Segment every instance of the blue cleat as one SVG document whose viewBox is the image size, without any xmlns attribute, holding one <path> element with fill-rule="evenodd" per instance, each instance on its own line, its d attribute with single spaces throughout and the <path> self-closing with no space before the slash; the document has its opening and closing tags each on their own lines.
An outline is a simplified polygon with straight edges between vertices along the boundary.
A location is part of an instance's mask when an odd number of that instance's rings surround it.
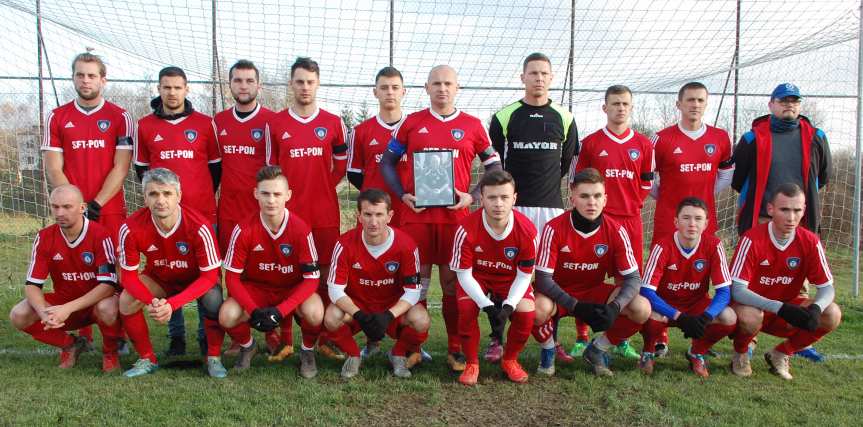
<svg viewBox="0 0 863 427">
<path fill-rule="evenodd" d="M 540 358 L 540 363 L 537 372 L 549 376 L 553 376 L 555 372 L 555 367 L 556 351 L 555 347 L 550 349 L 541 349 Z"/>
<path fill-rule="evenodd" d="M 815 348 L 810 346 L 802 350 L 795 353 L 796 356 L 799 356 L 809 360 L 815 363 L 822 363 L 826 361 L 826 357 L 815 349 Z"/>
<path fill-rule="evenodd" d="M 613 376 L 613 372 L 609 369 L 610 361 L 608 352 L 599 349 L 592 341 L 585 350 L 583 354 L 584 359 L 593 369 L 594 374 L 597 376 Z"/>
<path fill-rule="evenodd" d="M 227 375 L 227 371 L 221 361 L 220 357 L 207 357 L 207 363 L 206 361 L 208 375 L 213 378 L 225 378 Z"/>
<path fill-rule="evenodd" d="M 124 376 L 128 378 L 132 378 L 145 375 L 151 374 L 155 372 L 158 368 L 157 364 L 150 361 L 149 359 L 144 358 L 138 360 L 134 363 L 132 368 L 124 372 Z"/>
</svg>

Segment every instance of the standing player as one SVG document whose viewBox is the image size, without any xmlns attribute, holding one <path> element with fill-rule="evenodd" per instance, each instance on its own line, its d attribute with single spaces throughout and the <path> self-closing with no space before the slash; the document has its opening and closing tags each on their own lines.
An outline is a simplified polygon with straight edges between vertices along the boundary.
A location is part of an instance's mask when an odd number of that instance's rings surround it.
<svg viewBox="0 0 863 427">
<path fill-rule="evenodd" d="M 213 124 L 211 118 L 194 110 L 191 104 L 186 98 L 189 89 L 185 72 L 177 67 L 165 67 L 159 73 L 159 95 L 150 102 L 153 112 L 139 120 L 135 144 L 135 168 L 139 181 L 149 168 L 166 168 L 177 174 L 185 191 L 183 204 L 194 208 L 204 215 L 211 225 L 216 224 L 216 210 L 215 191 L 218 187 L 221 175 L 221 162 Z M 170 345 L 167 355 L 185 355 L 185 329 L 182 310 L 177 309 L 169 324 Z M 198 342 L 201 352 L 205 353 L 206 343 L 201 306 L 199 306 Z"/>
<path fill-rule="evenodd" d="M 280 325 L 283 319 L 290 323 L 293 313 L 299 317 L 303 338 L 300 354 L 300 375 L 305 378 L 313 378 L 317 373 L 314 348 L 320 332 L 324 309 L 321 299 L 316 293 L 320 276 L 316 250 L 310 229 L 303 220 L 285 207 L 292 195 L 287 180 L 278 166 L 266 166 L 257 173 L 254 194 L 259 206 L 259 210 L 234 227 L 225 261 L 226 282 L 230 296 L 222 306 L 219 315 L 220 323 L 235 342 L 241 345 L 240 356 L 234 368 L 239 371 L 247 369 L 256 351 L 255 343 L 251 335 L 250 326 L 268 333 Z"/>
<path fill-rule="evenodd" d="M 505 107 L 493 115 L 489 127 L 489 134 L 494 148 L 501 157 L 503 168 L 512 174 L 521 195 L 516 202 L 515 209 L 527 216 L 539 231 L 548 221 L 564 212 L 561 191 L 561 180 L 570 169 L 572 159 L 578 147 L 578 131 L 572 114 L 549 98 L 549 90 L 554 76 L 549 58 L 541 53 L 532 53 L 524 59 L 521 80 L 525 88 L 523 98 Z M 498 361 L 503 351 L 498 341 L 502 337 L 493 337 L 486 354 L 487 361 Z M 571 363 L 571 358 L 558 343 L 557 356 Z"/>
<path fill-rule="evenodd" d="M 521 383 L 528 381 L 528 375 L 518 362 L 518 356 L 529 338 L 534 320 L 534 298 L 531 283 L 536 255 L 536 229 L 528 217 L 512 209 L 517 197 L 514 178 L 507 171 L 497 170 L 484 175 L 478 185 L 481 192 L 481 209 L 462 219 L 456 232 L 452 258 L 450 268 L 457 273 L 459 285 L 457 292 L 459 315 L 459 331 L 467 362 L 466 366 L 458 381 L 468 386 L 477 384 L 479 372 L 478 352 L 480 335 L 477 319 L 480 309 L 486 313 L 497 336 L 502 336 L 506 320 L 511 321 L 500 367 L 511 381 Z M 487 294 L 502 302 L 498 307 Z"/>
<path fill-rule="evenodd" d="M 554 374 L 555 346 L 552 334 L 554 318 L 570 315 L 582 319 L 596 332 L 606 331 L 591 342 L 584 351 L 583 358 L 591 365 L 596 375 L 610 376 L 608 351 L 637 332 L 650 315 L 650 303 L 639 294 L 640 280 L 636 259 L 625 227 L 603 212 L 606 202 L 604 179 L 595 168 L 587 168 L 575 174 L 570 185 L 570 199 L 573 209 L 549 222 L 542 231 L 537 258 L 537 278 L 536 319 L 533 334 L 542 347 L 538 372 L 550 375 Z M 603 282 L 607 276 L 613 276 L 620 286 Z"/>
<path fill-rule="evenodd" d="M 79 188 L 87 204 L 86 214 L 89 219 L 104 225 L 115 244 L 118 230 L 126 215 L 123 188 L 123 183 L 128 172 L 132 155 L 134 124 L 129 114 L 120 107 L 105 100 L 102 93 L 106 82 L 106 67 L 101 58 L 90 53 L 83 53 L 76 56 L 72 64 L 73 82 L 77 95 L 76 99 L 50 112 L 46 117 L 44 138 L 41 149 L 44 153 L 44 166 L 48 183 L 53 187 L 71 183 Z M 92 342 L 92 330 L 87 326 L 80 333 Z"/>
<path fill-rule="evenodd" d="M 65 332 L 97 323 L 103 336 L 103 373 L 119 369 L 118 341 L 123 334 L 117 318 L 116 275 L 114 269 L 114 247 L 106 229 L 83 216 L 87 207 L 79 190 L 71 184 L 61 184 L 52 191 L 49 201 L 54 224 L 39 231 L 35 239 L 25 286 L 25 299 L 17 304 L 10 313 L 10 324 L 41 342 L 61 348 L 59 368 L 72 368 L 86 345 L 85 337 L 76 337 Z M 53 284 L 53 292 L 45 293 L 42 288 L 48 276 Z"/>
<path fill-rule="evenodd" d="M 439 266 L 440 283 L 443 291 L 442 308 L 448 339 L 448 364 L 455 371 L 463 371 L 465 366 L 458 333 L 458 308 L 456 300 L 456 275 L 448 266 L 452 252 L 453 240 L 458 221 L 468 215 L 468 206 L 479 197 L 476 187 L 473 194 L 469 193 L 471 165 L 475 157 L 479 157 L 487 172 L 501 167 L 499 157 L 490 144 L 490 140 L 480 120 L 455 108 L 455 97 L 458 91 L 458 79 L 455 70 L 447 65 L 438 65 L 430 71 L 425 87 L 431 103 L 430 108 L 409 115 L 395 131 L 381 162 L 381 171 L 388 186 L 407 206 L 402 215 L 402 229 L 418 241 L 421 263 L 420 275 L 424 298 L 430 283 L 432 263 Z M 447 207 L 415 208 L 413 167 L 413 153 L 420 151 L 438 149 L 453 150 L 455 189 L 458 201 L 455 205 Z M 401 178 L 395 167 L 400 159 L 406 153 L 408 166 Z"/>
<path fill-rule="evenodd" d="M 337 345 L 348 354 L 340 375 L 345 378 L 354 377 L 358 372 L 361 360 L 359 347 L 352 337 L 361 328 L 370 342 L 378 342 L 387 334 L 396 340 L 390 355 L 394 375 L 403 379 L 411 376 L 406 357 L 408 351 L 419 348 L 427 338 L 430 321 L 426 307 L 418 303 L 420 297 L 419 272 L 419 253 L 416 245 L 406 233 L 388 226 L 393 214 L 390 197 L 382 190 L 372 188 L 361 192 L 357 199 L 359 226 L 342 235 L 336 245 L 333 255 L 332 266 L 327 283 L 330 298 L 333 302 L 327 309 L 325 319 L 327 329 Z"/>
<path fill-rule="evenodd" d="M 842 312 L 833 301 L 835 294 L 832 275 L 823 248 L 817 235 L 805 228 L 799 226 L 806 210 L 804 191 L 795 183 L 786 183 L 777 187 L 767 207 L 771 220 L 753 227 L 744 233 L 738 244 L 731 270 L 733 306 L 738 318 L 737 328 L 734 333 L 734 355 L 732 361 L 732 371 L 738 376 L 750 376 L 752 372 L 748 352 L 749 344 L 760 331 L 786 339 L 764 355 L 771 372 L 787 380 L 793 379 L 790 370 L 790 356 L 812 344 L 838 327 Z M 813 299 L 800 293 L 806 279 L 818 289 Z"/>
<path fill-rule="evenodd" d="M 693 339 L 687 355 L 691 371 L 704 378 L 709 376 L 705 355 L 714 344 L 732 332 L 736 322 L 736 316 L 731 308 L 727 307 L 731 295 L 730 286 L 731 282 L 722 241 L 712 234 L 704 232 L 708 225 L 709 208 L 705 202 L 695 197 L 683 198 L 678 205 L 674 223 L 677 231 L 658 240 L 653 244 L 645 269 L 641 294 L 651 302 L 652 312 L 642 331 L 644 338 L 644 346 L 639 366 L 648 375 L 653 372 L 657 338 L 672 324 L 683 330 L 685 337 Z M 714 297 L 710 299 L 708 287 L 712 280 L 715 293 Z"/>
<path fill-rule="evenodd" d="M 605 101 L 602 107 L 607 116 L 607 125 L 585 138 L 582 142 L 576 161 L 573 165 L 576 172 L 588 168 L 595 168 L 604 176 L 608 202 L 603 212 L 625 228 L 631 240 L 635 258 L 640 269 L 642 264 L 643 250 L 643 231 L 641 213 L 643 202 L 651 188 L 653 176 L 653 147 L 649 140 L 629 127 L 630 118 L 633 107 L 631 89 L 622 85 L 615 85 L 608 88 L 605 93 Z M 615 349 L 616 353 L 632 358 L 639 358 L 638 353 L 625 342 L 620 348 Z M 579 337 L 579 341 L 587 339 L 586 334 Z"/>
<path fill-rule="evenodd" d="M 220 378 L 227 375 L 220 359 L 220 354 L 224 333 L 218 323 L 218 314 L 222 299 L 222 290 L 218 283 L 221 261 L 210 219 L 187 205 L 179 206 L 182 195 L 179 177 L 168 169 L 156 168 L 144 173 L 143 186 L 145 207 L 138 210 L 127 219 L 120 229 L 118 253 L 122 270 L 121 283 L 124 289 L 119 300 L 119 308 L 125 332 L 131 340 L 140 358 L 124 375 L 129 378 L 153 373 L 159 367 L 150 340 L 148 327 L 142 309 L 146 308 L 149 316 L 159 323 L 167 323 L 173 313 L 196 298 L 203 316 L 207 337 L 207 370 L 210 376 Z M 142 254 L 148 260 L 143 272 L 139 274 L 138 270 Z"/>
<path fill-rule="evenodd" d="M 676 212 L 679 202 L 688 197 L 696 197 L 706 202 L 708 215 L 706 233 L 711 234 L 716 233 L 718 225 L 715 203 L 715 194 L 730 186 L 733 170 L 731 141 L 725 130 L 707 125 L 702 121 L 708 99 L 708 90 L 701 82 L 688 82 L 680 88 L 676 104 L 681 116 L 680 122 L 658 132 L 652 140 L 654 150 L 656 175 L 650 195 L 657 199 L 653 222 L 654 226 L 652 242 L 657 242 L 675 233 Z M 667 352 L 668 335 L 664 331 L 659 339 L 658 356 Z M 660 187 L 660 179 L 666 184 Z"/>
</svg>

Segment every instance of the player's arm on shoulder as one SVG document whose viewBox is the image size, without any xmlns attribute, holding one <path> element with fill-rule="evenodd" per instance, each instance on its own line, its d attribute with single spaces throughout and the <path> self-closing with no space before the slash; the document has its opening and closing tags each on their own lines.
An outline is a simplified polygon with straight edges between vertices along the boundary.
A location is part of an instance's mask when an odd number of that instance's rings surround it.
<svg viewBox="0 0 863 427">
<path fill-rule="evenodd" d="M 734 170 L 731 183 L 731 187 L 738 193 L 742 191 L 744 185 L 748 180 L 755 161 L 755 139 L 754 132 L 750 130 L 743 135 L 741 137 L 737 144 L 734 148 L 731 160 L 734 166 Z"/>
<path fill-rule="evenodd" d="M 827 136 L 821 129 L 816 129 L 815 134 L 815 140 L 820 151 L 818 170 L 818 176 L 817 181 L 818 189 L 821 189 L 829 183 L 832 172 L 832 157 Z"/>
<path fill-rule="evenodd" d="M 211 178 L 214 193 L 217 192 L 221 181 L 222 171 L 221 154 L 217 137 L 216 123 L 211 120 L 207 133 L 210 135 L 207 139 L 208 164 L 207 162 L 208 168 Z"/>
<path fill-rule="evenodd" d="M 571 171 L 573 160 L 578 153 L 579 147 L 578 131 L 576 123 L 573 116 L 569 114 L 570 123 L 568 124 L 568 129 L 566 132 L 566 137 L 563 142 L 560 171 L 561 177 L 562 178 Z M 565 122 L 563 126 L 567 126 Z"/>
<path fill-rule="evenodd" d="M 484 167 L 484 175 L 490 173 L 491 171 L 503 169 L 499 154 L 490 146 L 488 146 L 482 151 L 478 155 Z M 478 184 L 469 192 L 470 200 L 466 200 L 465 193 L 462 193 L 457 190 L 456 191 L 459 198 L 459 207 L 467 207 L 475 200 L 479 200 L 481 193 L 479 185 Z M 467 206 L 460 206 L 464 204 Z"/>
<path fill-rule="evenodd" d="M 358 143 L 357 139 L 358 127 L 354 127 L 348 134 L 348 156 L 347 179 L 358 191 L 362 188 L 365 167 L 364 162 L 363 142 L 361 141 Z"/>
<path fill-rule="evenodd" d="M 494 114 L 491 119 L 488 130 L 488 134 L 493 148 L 502 158 L 505 151 L 506 143 L 506 139 L 504 132 L 497 114 Z"/>
</svg>

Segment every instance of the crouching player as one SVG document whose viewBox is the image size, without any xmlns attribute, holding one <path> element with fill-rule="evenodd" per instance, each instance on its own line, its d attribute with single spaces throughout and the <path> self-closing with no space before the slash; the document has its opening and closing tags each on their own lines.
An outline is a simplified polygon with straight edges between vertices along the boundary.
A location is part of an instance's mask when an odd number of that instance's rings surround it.
<svg viewBox="0 0 863 427">
<path fill-rule="evenodd" d="M 606 331 L 588 344 L 582 357 L 591 365 L 595 374 L 601 376 L 611 376 L 608 350 L 635 334 L 649 317 L 650 307 L 648 300 L 638 294 L 641 283 L 636 259 L 626 230 L 614 220 L 601 214 L 606 202 L 604 179 L 595 168 L 587 168 L 575 174 L 570 182 L 570 201 L 573 209 L 548 222 L 541 233 L 538 255 L 536 284 L 538 292 L 536 300 L 536 319 L 533 334 L 541 346 L 539 373 L 554 375 L 555 344 L 553 334 L 554 319 L 570 315 L 585 321 L 595 332 Z M 606 276 L 614 276 L 620 286 L 604 282 Z"/>
<path fill-rule="evenodd" d="M 357 199 L 359 226 L 341 235 L 334 249 L 328 280 L 328 291 L 332 304 L 327 307 L 324 325 L 337 346 L 348 355 L 341 370 L 341 377 L 350 378 L 357 375 L 360 365 L 360 349 L 352 335 L 362 329 L 370 342 L 380 341 L 386 334 L 396 340 L 390 354 L 394 375 L 403 379 L 411 376 L 406 356 L 409 351 L 416 352 L 427 338 L 430 321 L 426 308 L 418 303 L 421 291 L 419 276 L 420 263 L 418 249 L 412 238 L 403 232 L 388 226 L 393 215 L 392 202 L 388 194 L 382 190 L 371 188 L 361 192 Z"/>
<path fill-rule="evenodd" d="M 57 186 L 50 195 L 49 204 L 55 223 L 39 231 L 34 241 L 25 287 L 26 298 L 13 307 L 10 316 L 11 324 L 41 342 L 61 348 L 59 368 L 72 368 L 87 344 L 85 337 L 76 337 L 66 332 L 97 323 L 103 336 L 103 372 L 119 369 L 118 342 L 122 335 L 117 316 L 116 276 L 114 270 L 114 254 L 112 241 L 105 228 L 83 216 L 87 207 L 78 188 L 69 184 Z M 44 293 L 42 287 L 48 276 L 52 281 L 53 293 Z"/>
<path fill-rule="evenodd" d="M 219 358 L 224 334 L 218 323 L 219 308 L 222 302 L 222 290 L 218 283 L 221 261 L 210 219 L 187 206 L 179 206 L 182 195 L 178 176 L 166 168 L 156 168 L 146 172 L 142 180 L 145 206 L 132 214 L 120 228 L 118 253 L 122 271 L 120 282 L 124 289 L 119 299 L 119 308 L 124 330 L 141 358 L 124 375 L 129 378 L 153 373 L 158 367 L 149 336 L 149 330 L 142 311 L 145 307 L 151 319 L 163 324 L 168 322 L 173 312 L 180 309 L 186 304 L 197 299 L 204 315 L 204 327 L 207 339 L 207 371 L 210 376 L 220 378 L 227 374 Z M 148 262 L 140 275 L 138 270 L 142 254 Z"/>
<path fill-rule="evenodd" d="M 302 334 L 302 344 L 300 352 L 300 376 L 312 379 L 317 373 L 314 347 L 320 334 L 324 310 L 322 300 L 316 293 L 320 279 L 320 270 L 311 229 L 299 216 L 284 207 L 292 195 L 287 180 L 278 166 L 267 166 L 260 169 L 255 177 L 257 182 L 254 194 L 260 210 L 236 226 L 231 234 L 225 261 L 226 281 L 230 297 L 223 304 L 219 314 L 220 324 L 234 341 L 241 345 L 239 358 L 234 367 L 238 371 L 247 370 L 256 351 L 255 342 L 251 335 L 251 327 L 263 332 L 270 332 L 277 328 L 283 319 L 295 313 L 299 317 Z"/>
<path fill-rule="evenodd" d="M 458 381 L 465 385 L 475 385 L 478 379 L 479 369 L 478 359 L 480 332 L 477 319 L 480 309 L 486 313 L 496 336 L 501 336 L 507 319 L 511 321 L 500 367 L 511 381 L 522 383 L 528 381 L 528 375 L 521 366 L 517 359 L 529 338 L 535 314 L 534 296 L 531 282 L 536 256 L 535 238 L 536 230 L 530 219 L 512 208 L 516 200 L 515 183 L 511 175 L 504 170 L 493 170 L 485 174 L 479 182 L 482 208 L 461 220 L 455 235 L 453 253 L 450 268 L 456 272 L 459 285 L 456 291 L 459 317 L 459 331 L 466 360 L 466 367 Z M 488 296 L 489 293 L 502 304 L 497 307 Z"/>
<path fill-rule="evenodd" d="M 736 315 L 728 305 L 731 295 L 730 285 L 731 281 L 722 241 L 710 233 L 703 233 L 709 222 L 706 202 L 694 197 L 686 197 L 678 205 L 674 222 L 677 232 L 662 238 L 653 245 L 645 268 L 641 294 L 651 302 L 652 312 L 643 329 L 644 345 L 639 366 L 645 374 L 652 374 L 655 363 L 656 344 L 669 324 L 682 329 L 685 337 L 693 339 L 686 355 L 691 370 L 703 379 L 709 376 L 705 354 L 717 342 L 731 333 L 735 327 Z M 711 280 L 716 293 L 711 301 L 708 293 L 708 287 Z"/>
<path fill-rule="evenodd" d="M 746 232 L 739 242 L 731 269 L 733 305 L 738 321 L 734 336 L 735 355 L 732 360 L 732 372 L 739 376 L 750 376 L 752 372 L 748 352 L 749 344 L 760 331 L 787 339 L 764 355 L 771 372 L 784 379 L 791 380 L 789 358 L 795 353 L 813 344 L 838 327 L 841 319 L 841 311 L 833 301 L 835 293 L 832 276 L 820 239 L 812 232 L 799 226 L 805 211 L 805 195 L 800 187 L 792 183 L 779 185 L 767 207 L 771 221 L 757 225 Z M 806 280 L 815 285 L 817 290 L 813 300 L 799 293 Z"/>
</svg>

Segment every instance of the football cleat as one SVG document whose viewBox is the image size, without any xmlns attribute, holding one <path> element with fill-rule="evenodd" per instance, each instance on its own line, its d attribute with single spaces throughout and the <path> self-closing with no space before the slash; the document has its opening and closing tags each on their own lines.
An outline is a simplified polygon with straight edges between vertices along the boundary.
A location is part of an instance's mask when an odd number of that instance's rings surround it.
<svg viewBox="0 0 863 427">
<path fill-rule="evenodd" d="M 620 356 L 624 358 L 637 360 L 640 359 L 640 355 L 633 347 L 629 345 L 629 341 L 625 340 L 613 348 L 612 352 L 616 355 Z"/>
<path fill-rule="evenodd" d="M 62 349 L 60 355 L 60 361 L 59 368 L 64 369 L 68 369 L 74 367 L 80 355 L 84 352 L 87 345 L 87 339 L 79 336 L 80 337 L 74 337 L 74 340 L 72 344 L 66 348 Z"/>
<path fill-rule="evenodd" d="M 253 338 L 251 345 L 248 347 L 244 347 L 240 346 L 240 350 L 238 356 L 238 358 L 233 368 L 235 372 L 241 372 L 249 368 L 251 364 L 253 358 L 257 352 L 257 344 Z"/>
<path fill-rule="evenodd" d="M 584 351 L 588 344 L 588 342 L 583 340 L 577 340 L 573 346 L 570 351 L 570 355 L 574 358 L 581 357 Z"/>
<path fill-rule="evenodd" d="M 318 343 L 318 351 L 323 356 L 333 360 L 338 360 L 340 361 L 345 360 L 346 356 L 341 352 L 329 343 Z"/>
<path fill-rule="evenodd" d="M 241 348 L 240 344 L 232 340 L 231 344 L 227 350 L 225 350 L 223 354 L 226 356 L 231 356 L 231 357 L 239 355 Z"/>
<path fill-rule="evenodd" d="M 117 353 L 121 356 L 125 356 L 130 354 L 130 346 L 127 340 L 123 339 L 119 339 L 121 340 L 118 340 L 118 348 Z"/>
<path fill-rule="evenodd" d="M 744 377 L 748 377 L 752 375 L 752 370 L 750 360 L 750 356 L 748 352 L 744 353 L 735 353 L 732 357 L 731 369 L 734 374 L 738 376 Z"/>
<path fill-rule="evenodd" d="M 709 376 L 708 363 L 704 356 L 700 354 L 692 354 L 687 351 L 686 356 L 687 360 L 688 358 L 690 370 L 697 375 L 702 378 L 708 378 Z"/>
<path fill-rule="evenodd" d="M 466 362 L 465 356 L 459 352 L 454 353 L 449 353 L 447 356 L 447 363 L 452 371 L 461 372 L 465 370 Z"/>
<path fill-rule="evenodd" d="M 299 373 L 302 377 L 308 379 L 312 378 L 316 376 L 318 371 L 316 365 L 315 353 L 314 350 L 301 349 L 299 353 L 300 365 Z"/>
<path fill-rule="evenodd" d="M 655 359 L 656 357 L 655 353 L 647 352 L 643 352 L 640 357 L 638 364 L 638 368 L 646 375 L 652 375 L 656 363 Z"/>
<path fill-rule="evenodd" d="M 393 368 L 393 373 L 395 377 L 402 378 L 410 378 L 412 374 L 410 370 L 407 367 L 407 358 L 404 356 L 396 356 L 388 353 L 389 360 Z"/>
<path fill-rule="evenodd" d="M 574 362 L 575 358 L 569 355 L 560 343 L 555 346 L 556 358 L 565 364 L 570 364 Z"/>
<path fill-rule="evenodd" d="M 348 356 L 342 366 L 341 371 L 341 378 L 348 379 L 352 378 L 358 374 L 361 362 L 361 358 L 357 356 Z"/>
<path fill-rule="evenodd" d="M 501 361 L 501 369 L 506 375 L 510 381 L 517 383 L 523 383 L 527 382 L 529 376 L 528 375 L 516 359 L 508 360 L 505 359 Z"/>
<path fill-rule="evenodd" d="M 206 360 L 206 367 L 208 375 L 212 378 L 225 378 L 227 375 L 227 371 L 221 361 L 220 357 L 214 356 L 208 356 Z"/>
<path fill-rule="evenodd" d="M 285 345 L 278 353 L 269 355 L 268 357 L 268 361 L 273 362 L 280 362 L 292 356 L 295 352 L 293 346 Z"/>
<path fill-rule="evenodd" d="M 790 372 L 790 356 L 772 349 L 764 355 L 766 361 L 770 368 L 770 372 L 786 380 L 792 380 L 793 378 Z"/>
<path fill-rule="evenodd" d="M 503 347 L 498 339 L 492 338 L 488 346 L 484 355 L 485 360 L 490 363 L 497 363 L 501 360 L 503 353 Z"/>
<path fill-rule="evenodd" d="M 276 330 L 273 330 L 265 333 L 265 340 L 269 354 L 273 356 L 279 353 L 280 349 L 282 349 L 282 344 L 281 339 L 278 334 Z"/>
<path fill-rule="evenodd" d="M 465 365 L 462 373 L 459 377 L 458 381 L 462 384 L 468 386 L 475 386 L 478 380 L 479 370 L 479 365 L 474 363 L 470 363 Z"/>
<path fill-rule="evenodd" d="M 360 353 L 360 357 L 364 360 L 377 354 L 380 353 L 381 345 L 381 341 L 377 341 L 373 342 L 371 341 L 366 343 L 366 345 L 362 348 Z"/>
<path fill-rule="evenodd" d="M 540 363 L 537 372 L 548 376 L 553 376 L 555 372 L 555 367 L 556 349 L 541 349 L 540 356 Z"/>
<path fill-rule="evenodd" d="M 822 363 L 826 361 L 826 357 L 815 349 L 815 348 L 810 346 L 802 350 L 795 353 L 794 355 L 797 356 L 802 357 L 811 361 L 815 363 Z"/>
<path fill-rule="evenodd" d="M 131 378 L 154 373 L 158 369 L 158 365 L 146 358 L 142 358 L 137 360 L 130 369 L 124 372 L 124 377 Z"/>
<path fill-rule="evenodd" d="M 422 357 L 422 362 L 426 363 L 430 363 L 433 359 L 431 354 L 421 347 L 420 349 L 421 359 Z"/>
<path fill-rule="evenodd" d="M 654 354 L 656 358 L 662 358 L 666 357 L 669 353 L 669 350 L 667 342 L 665 342 L 659 341 L 655 343 L 655 349 Z"/>
<path fill-rule="evenodd" d="M 583 358 L 593 369 L 594 374 L 597 376 L 613 376 L 613 372 L 609 368 L 610 362 L 608 352 L 599 349 L 592 341 L 586 348 L 583 354 Z"/>
<path fill-rule="evenodd" d="M 102 360 L 102 373 L 110 373 L 119 370 L 120 368 L 119 354 L 115 352 L 113 353 L 104 353 Z"/>
<path fill-rule="evenodd" d="M 418 352 L 413 352 L 408 355 L 406 359 L 406 367 L 409 369 L 413 368 L 413 367 L 418 365 L 423 362 L 422 354 Z"/>
</svg>

